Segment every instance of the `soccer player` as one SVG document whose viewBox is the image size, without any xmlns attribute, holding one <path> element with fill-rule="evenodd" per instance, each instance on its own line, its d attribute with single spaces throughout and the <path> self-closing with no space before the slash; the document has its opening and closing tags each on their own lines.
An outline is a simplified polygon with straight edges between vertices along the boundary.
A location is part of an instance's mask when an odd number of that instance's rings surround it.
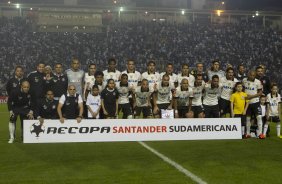
<svg viewBox="0 0 282 184">
<path fill-rule="evenodd" d="M 205 87 L 204 88 L 204 97 L 203 101 L 205 116 L 207 118 L 219 118 L 219 111 L 218 98 L 220 95 L 222 87 L 219 84 L 219 76 L 217 75 L 213 75 L 212 78 L 211 83 L 206 83 Z"/>
<path fill-rule="evenodd" d="M 247 95 L 244 91 L 243 85 L 241 82 L 237 82 L 234 87 L 234 93 L 231 95 L 230 100 L 231 117 L 233 118 L 235 117 L 239 117 L 241 118 L 242 136 L 246 135 L 245 134 L 246 122 L 246 112 L 249 104 L 249 100 L 247 99 Z"/>
<path fill-rule="evenodd" d="M 12 92 L 12 91 L 17 90 L 19 90 L 21 88 L 21 84 L 24 80 L 28 80 L 24 78 L 24 74 L 23 67 L 21 66 L 16 66 L 14 72 L 14 77 L 10 78 L 7 83 L 6 85 L 6 89 L 8 96 L 10 96 Z"/>
<path fill-rule="evenodd" d="M 281 106 L 280 108 L 281 101 L 281 97 L 279 93 L 278 95 L 278 87 L 276 83 L 273 83 L 271 86 L 271 93 L 268 93 L 266 103 L 267 101 L 267 110 L 266 114 L 267 118 L 266 124 L 264 126 L 264 130 L 263 132 L 265 137 L 270 122 L 272 122 L 276 123 L 276 130 L 277 136 L 281 138 L 280 135 L 280 131 L 281 127 L 280 123 L 281 117 Z"/>
<path fill-rule="evenodd" d="M 170 83 L 174 85 L 174 89 L 176 87 L 178 82 L 177 80 L 177 76 L 174 72 L 173 74 L 174 68 L 172 63 L 168 63 L 166 66 L 166 71 L 161 73 L 160 76 L 160 78 L 164 77 L 162 76 L 166 74 L 167 75 L 170 77 Z"/>
<path fill-rule="evenodd" d="M 146 118 L 152 118 L 152 108 L 150 100 L 152 95 L 153 91 L 150 91 L 148 79 L 143 79 L 141 82 L 141 86 L 136 86 L 138 87 L 133 90 L 133 97 L 135 113 L 135 118 L 139 118 L 141 114 L 141 112 L 143 113 L 143 117 Z"/>
<path fill-rule="evenodd" d="M 72 84 L 68 86 L 68 90 L 67 93 L 62 95 L 59 101 L 59 103 L 57 109 L 61 124 L 62 123 L 64 123 L 64 120 L 67 119 L 76 119 L 78 124 L 79 123 L 80 123 L 83 117 L 82 118 L 83 112 L 83 103 L 82 96 L 77 93 L 76 92 L 76 88 L 74 84 Z"/>
<path fill-rule="evenodd" d="M 39 63 L 37 66 L 37 70 L 32 72 L 28 75 L 28 80 L 30 85 L 30 89 L 29 91 L 31 95 L 32 102 L 35 106 L 38 104 L 39 100 L 44 98 L 45 92 L 44 90 L 45 88 L 44 72 L 45 64 L 43 63 Z"/>
<path fill-rule="evenodd" d="M 226 71 L 226 76 L 220 79 L 220 84 L 222 85 L 222 89 L 219 101 L 220 115 L 222 117 L 226 116 L 227 113 L 231 114 L 230 113 L 230 98 L 233 91 L 235 84 L 239 81 L 235 78 L 234 77 L 234 72 L 233 68 L 228 68 Z"/>
<path fill-rule="evenodd" d="M 145 79 L 147 79 L 149 83 L 149 87 L 151 91 L 154 91 L 154 89 L 156 85 L 160 80 L 160 76 L 158 72 L 155 71 L 155 65 L 156 65 L 154 61 L 149 61 L 147 64 L 147 72 L 142 73 L 142 80 Z"/>
<path fill-rule="evenodd" d="M 246 70 L 243 64 L 239 64 L 241 65 L 238 65 L 237 69 L 237 73 L 236 77 L 238 81 L 243 82 L 241 81 L 245 78 L 247 78 L 247 76 L 245 72 Z"/>
<path fill-rule="evenodd" d="M 95 82 L 95 75 L 94 77 L 96 70 L 96 65 L 92 63 L 91 64 L 90 63 L 88 67 L 88 71 L 89 72 L 85 73 L 84 80 L 84 89 L 83 96 L 85 100 L 86 101 L 88 93 L 91 92 L 91 89 Z"/>
<path fill-rule="evenodd" d="M 28 119 L 34 119 L 34 113 L 33 115 L 34 109 L 34 105 L 32 104 L 31 95 L 29 92 L 30 88 L 30 85 L 28 81 L 23 81 L 21 84 L 21 88 L 18 90 L 13 90 L 10 95 L 9 97 L 8 104 L 8 109 L 10 113 L 10 119 L 9 128 L 10 138 L 8 143 L 13 143 L 15 138 L 15 132 L 17 117 L 20 116 L 21 126 L 21 134 L 23 138 L 23 120 Z"/>
<path fill-rule="evenodd" d="M 265 96 L 270 93 L 271 89 L 271 85 L 269 77 L 266 76 L 264 72 L 265 70 L 262 66 L 258 66 L 257 68 L 256 66 L 256 79 L 257 79 L 261 82 L 263 89 L 262 87 L 263 93 Z"/>
<path fill-rule="evenodd" d="M 197 75 L 202 75 L 202 78 L 204 82 L 208 82 L 208 76 L 206 72 L 204 72 L 204 67 L 203 63 L 197 63 L 196 66 L 196 71 L 193 72 L 194 77 L 196 78 Z"/>
<path fill-rule="evenodd" d="M 193 113 L 193 117 L 196 118 L 203 118 L 205 117 L 204 112 L 204 108 L 202 103 L 203 91 L 205 86 L 205 82 L 203 80 L 203 76 L 201 75 L 197 75 L 196 78 L 194 85 L 194 87 L 192 89 L 193 92 L 192 107 L 191 109 Z"/>
<path fill-rule="evenodd" d="M 209 80 L 211 80 L 213 75 L 217 75 L 219 78 L 223 78 L 225 75 L 224 71 L 220 70 L 220 64 L 219 59 L 218 61 L 217 59 L 213 61 L 212 64 L 211 70 L 207 70 L 209 71 L 207 72 Z"/>
<path fill-rule="evenodd" d="M 62 64 L 60 63 L 56 63 L 54 67 L 54 72 L 52 76 L 52 78 L 46 78 L 45 85 L 47 85 L 47 87 L 46 88 L 52 91 L 53 91 L 55 100 L 59 100 L 60 97 L 67 92 L 68 84 L 68 79 L 66 75 L 63 72 Z"/>
<path fill-rule="evenodd" d="M 103 111 L 104 114 L 106 119 L 113 119 L 117 118 L 118 112 L 118 101 L 119 95 L 117 90 L 115 87 L 115 83 L 114 79 L 109 79 L 107 82 L 107 87 L 102 91 L 101 96 L 101 103 Z"/>
<path fill-rule="evenodd" d="M 68 80 L 68 86 L 73 85 L 75 86 L 76 92 L 78 94 L 82 96 L 83 92 L 82 86 L 83 86 L 84 71 L 80 69 L 80 63 L 78 59 L 77 58 L 73 58 L 71 64 L 71 68 L 67 70 L 66 69 L 66 73 Z"/>
<path fill-rule="evenodd" d="M 95 79 L 94 85 L 97 85 L 99 88 L 99 93 L 101 94 L 102 91 L 105 87 L 104 78 L 103 80 L 104 76 L 104 75 L 102 71 L 96 71 L 94 75 Z"/>
<path fill-rule="evenodd" d="M 36 110 L 37 115 L 37 119 L 39 119 L 40 123 L 43 124 L 45 118 L 46 119 L 58 119 L 58 115 L 57 111 L 58 101 L 54 99 L 54 93 L 50 90 L 49 89 L 46 93 L 45 99 L 42 99 L 40 100 L 38 105 L 37 106 L 37 112 Z"/>
<path fill-rule="evenodd" d="M 93 85 L 92 88 L 92 94 L 90 93 L 88 94 L 86 103 L 88 111 L 88 118 L 91 119 L 99 119 L 99 115 L 101 107 L 101 99 L 99 93 L 99 87 L 97 85 Z"/>
<path fill-rule="evenodd" d="M 188 118 L 192 118 L 193 117 L 193 113 L 191 111 L 193 95 L 193 92 L 191 87 L 189 87 L 189 83 L 187 79 L 183 78 L 185 79 L 182 79 L 180 86 L 177 87 L 175 93 L 175 98 L 174 96 L 175 103 L 174 105 L 176 110 L 175 111 L 175 117 L 178 118 L 186 118 L 186 113 Z"/>
<path fill-rule="evenodd" d="M 115 59 L 114 58 L 110 58 L 108 61 L 108 69 L 103 71 L 104 75 L 104 83 L 107 84 L 107 82 L 109 79 L 113 79 L 116 84 L 118 83 L 116 82 L 118 82 L 120 78 L 120 73 L 121 75 L 120 71 L 119 71 L 116 69 L 117 63 Z"/>
<path fill-rule="evenodd" d="M 247 111 L 246 131 L 246 138 L 252 137 L 250 136 L 251 120 L 251 116 L 253 116 L 257 119 L 259 137 L 260 139 L 264 139 L 265 138 L 262 133 L 262 114 L 260 105 L 259 98 L 262 94 L 262 87 L 261 82 L 257 79 L 255 78 L 256 74 L 256 72 L 254 71 L 249 71 L 248 76 L 248 78 L 244 78 L 243 81 L 243 86 L 245 87 L 245 91 L 248 95 L 249 100 L 250 98 L 249 105 Z"/>
<path fill-rule="evenodd" d="M 189 73 L 189 66 L 187 64 L 183 64 L 181 68 L 181 73 L 178 74 L 177 77 L 178 84 L 181 84 L 181 82 L 183 79 L 187 79 L 190 87 L 193 87 L 194 86 L 195 78 L 192 74 Z"/>
<path fill-rule="evenodd" d="M 163 75 L 162 80 L 161 82 L 157 83 L 156 90 L 154 94 L 153 92 L 153 105 L 154 105 L 153 109 L 153 113 L 155 117 L 156 118 L 160 118 L 162 108 L 163 109 L 172 109 L 172 101 L 173 103 L 172 96 L 172 90 L 174 89 L 173 84 L 170 83 L 169 76 L 167 75 Z"/>
<path fill-rule="evenodd" d="M 132 119 L 133 117 L 132 109 L 130 104 L 129 101 L 129 96 L 132 91 L 132 87 L 130 87 L 128 81 L 128 77 L 125 73 L 121 75 L 121 81 L 117 83 L 116 89 L 117 88 L 119 94 L 118 103 L 118 112 L 122 111 L 123 113 L 123 119 Z"/>
</svg>

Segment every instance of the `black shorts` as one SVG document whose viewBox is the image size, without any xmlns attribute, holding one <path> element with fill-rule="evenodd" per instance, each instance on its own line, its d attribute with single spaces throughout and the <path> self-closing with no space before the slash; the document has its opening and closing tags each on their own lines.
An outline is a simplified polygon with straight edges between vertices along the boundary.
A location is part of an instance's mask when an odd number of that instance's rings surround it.
<svg viewBox="0 0 282 184">
<path fill-rule="evenodd" d="M 220 114 L 223 115 L 227 114 L 228 112 L 230 115 L 230 101 L 228 100 L 226 100 L 222 98 L 219 99 L 219 104 Z"/>
<path fill-rule="evenodd" d="M 234 117 L 240 117 L 241 119 L 241 126 L 246 126 L 246 115 L 239 114 L 235 114 Z"/>
<path fill-rule="evenodd" d="M 204 108 L 203 105 L 199 105 L 201 106 L 192 106 L 192 109 L 190 110 L 192 110 L 194 114 L 194 118 L 198 118 L 198 116 L 199 114 L 204 112 Z"/>
<path fill-rule="evenodd" d="M 247 115 L 250 116 L 255 115 L 255 117 L 259 115 L 262 115 L 262 112 L 261 107 L 259 102 L 251 104 L 249 104 L 247 111 Z"/>
<path fill-rule="evenodd" d="M 160 115 L 161 117 L 161 109 L 168 109 L 168 108 L 170 104 L 171 103 L 165 103 L 163 104 L 157 104 L 157 105 L 159 109 L 159 110 L 158 114 L 154 114 L 156 115 Z"/>
<path fill-rule="evenodd" d="M 207 118 L 219 118 L 219 105 L 214 105 L 210 106 L 208 105 L 204 105 L 204 110 L 206 119 Z"/>
<path fill-rule="evenodd" d="M 186 118 L 186 113 L 188 113 L 188 107 L 186 106 L 180 106 L 182 107 L 177 107 L 179 118 Z"/>
<path fill-rule="evenodd" d="M 152 116 L 152 108 L 149 106 L 146 106 L 142 107 L 136 107 L 135 110 L 135 116 L 140 116 L 142 111 L 143 114 L 143 117 L 146 118 L 150 116 Z"/>
<path fill-rule="evenodd" d="M 269 116 L 268 121 L 276 123 L 280 123 L 280 119 L 279 116 Z"/>
<path fill-rule="evenodd" d="M 107 110 L 108 115 L 105 115 L 106 118 L 115 118 L 116 117 L 115 112 L 116 114 L 116 104 L 112 104 L 114 105 L 109 106 L 111 105 L 105 106 L 106 112 Z"/>
<path fill-rule="evenodd" d="M 125 103 L 127 104 L 119 104 L 118 107 L 118 112 L 120 112 L 120 109 L 123 113 L 123 117 L 127 118 L 129 115 L 132 115 L 132 111 L 130 103 Z"/>
</svg>

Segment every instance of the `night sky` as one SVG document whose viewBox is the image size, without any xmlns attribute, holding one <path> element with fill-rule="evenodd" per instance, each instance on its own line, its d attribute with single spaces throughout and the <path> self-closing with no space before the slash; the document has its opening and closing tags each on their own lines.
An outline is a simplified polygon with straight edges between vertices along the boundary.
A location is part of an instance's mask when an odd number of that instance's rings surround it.
<svg viewBox="0 0 282 184">
<path fill-rule="evenodd" d="M 282 0 L 225 0 L 226 3 L 226 9 L 245 10 L 282 10 Z"/>
</svg>

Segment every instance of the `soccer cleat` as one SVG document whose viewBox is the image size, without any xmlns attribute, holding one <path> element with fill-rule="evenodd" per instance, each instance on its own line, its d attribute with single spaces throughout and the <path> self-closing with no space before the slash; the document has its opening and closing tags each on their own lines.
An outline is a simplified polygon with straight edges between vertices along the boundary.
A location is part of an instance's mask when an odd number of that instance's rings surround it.
<svg viewBox="0 0 282 184">
<path fill-rule="evenodd" d="M 246 139 L 251 138 L 251 135 L 249 134 L 245 134 L 244 137 Z"/>
<path fill-rule="evenodd" d="M 265 136 L 262 134 L 261 134 L 257 137 L 260 139 L 265 139 Z"/>
<path fill-rule="evenodd" d="M 10 144 L 14 142 L 14 139 L 10 138 L 8 142 L 9 144 L 10 142 Z"/>
</svg>

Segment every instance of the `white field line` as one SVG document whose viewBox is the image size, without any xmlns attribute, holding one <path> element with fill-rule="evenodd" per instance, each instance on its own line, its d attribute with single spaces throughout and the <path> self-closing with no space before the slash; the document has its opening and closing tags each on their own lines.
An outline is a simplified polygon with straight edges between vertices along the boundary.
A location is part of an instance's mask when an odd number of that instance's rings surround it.
<svg viewBox="0 0 282 184">
<path fill-rule="evenodd" d="M 174 161 L 164 155 L 160 153 L 156 150 L 146 144 L 146 143 L 138 141 L 140 142 L 137 142 L 147 149 L 156 155 L 160 158 L 165 162 L 171 165 L 177 169 L 177 170 L 186 175 L 186 176 L 190 178 L 194 181 L 199 184 L 206 184 L 208 183 L 202 180 L 202 179 L 180 165 Z"/>
</svg>

